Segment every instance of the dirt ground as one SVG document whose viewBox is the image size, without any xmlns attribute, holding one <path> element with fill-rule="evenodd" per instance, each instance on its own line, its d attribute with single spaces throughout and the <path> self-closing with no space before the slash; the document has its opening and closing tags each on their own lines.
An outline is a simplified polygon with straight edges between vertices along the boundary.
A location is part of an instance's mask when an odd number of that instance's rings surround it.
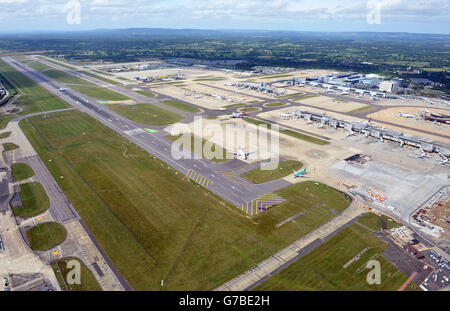
<svg viewBox="0 0 450 311">
<path fill-rule="evenodd" d="M 402 125 L 414 128 L 421 130 L 431 131 L 433 132 L 450 136 L 450 125 L 442 124 L 435 124 L 432 122 L 422 120 L 418 120 L 415 118 L 409 118 L 401 117 L 400 113 L 413 115 L 418 116 L 420 111 L 424 111 L 425 109 L 433 113 L 440 114 L 438 113 L 446 114 L 450 114 L 450 110 L 440 109 L 427 108 L 413 107 L 397 107 L 395 108 L 391 108 L 385 109 L 371 114 L 368 116 L 374 119 L 372 120 L 377 120 L 391 122 Z"/>
<path fill-rule="evenodd" d="M 282 118 L 279 115 L 281 113 L 291 112 L 299 109 L 314 112 L 324 113 L 328 115 L 336 118 L 342 120 L 350 122 L 367 122 L 367 120 L 339 113 L 331 112 L 327 111 L 323 109 L 307 107 L 299 105 L 300 106 L 292 106 L 272 111 L 268 114 L 273 117 L 277 115 L 281 121 Z M 415 136 L 423 138 L 427 138 L 449 144 L 450 143 L 450 139 L 436 135 L 425 133 L 418 130 L 422 129 L 427 130 L 426 128 L 417 127 L 418 131 L 403 128 L 398 126 L 390 125 L 383 124 L 378 122 L 374 119 L 372 121 L 372 125 L 382 127 L 396 131 L 400 131 L 406 134 Z M 450 135 L 447 131 L 434 131 L 438 134 Z M 258 115 L 263 118 L 267 117 L 266 112 Z M 408 124 L 404 124 L 400 122 L 394 121 L 399 124 L 404 125 L 411 126 Z M 312 129 L 313 124 L 307 125 Z M 304 120 L 296 120 L 301 122 L 305 123 Z M 424 120 L 420 122 L 426 123 Z M 304 129 L 312 132 L 312 130 Z M 344 132 L 344 130 L 340 130 Z"/>
<path fill-rule="evenodd" d="M 334 98 L 323 96 L 315 96 L 317 97 L 306 98 L 298 102 L 306 105 L 316 106 L 315 107 L 333 110 L 340 112 L 349 112 L 361 108 L 368 106 L 368 105 L 363 104 L 346 100 L 342 100 Z"/>
</svg>

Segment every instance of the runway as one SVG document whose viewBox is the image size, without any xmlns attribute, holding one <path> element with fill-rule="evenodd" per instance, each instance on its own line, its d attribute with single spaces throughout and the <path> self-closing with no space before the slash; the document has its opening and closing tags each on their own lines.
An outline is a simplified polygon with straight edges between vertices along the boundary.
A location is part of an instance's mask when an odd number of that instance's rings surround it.
<svg viewBox="0 0 450 311">
<path fill-rule="evenodd" d="M 95 99 L 87 97 L 71 89 L 64 91 L 59 91 L 60 87 L 65 89 L 65 85 L 53 80 L 42 74 L 10 58 L 3 58 L 7 63 L 58 97 L 79 110 L 87 113 L 108 127 L 137 145 L 186 176 L 190 172 L 203 178 L 193 180 L 204 187 L 241 210 L 243 205 L 258 199 L 267 194 L 283 188 L 289 186 L 289 182 L 282 180 L 277 180 L 258 185 L 248 184 L 237 182 L 218 173 L 228 168 L 225 164 L 213 163 L 205 159 L 174 159 L 172 155 L 172 142 L 166 139 L 163 130 L 155 133 L 149 133 L 143 126 L 131 121 L 120 115 L 110 110 L 104 105 L 97 103 Z M 121 87 L 114 86 L 110 88 L 128 96 L 134 100 L 149 102 L 149 100 L 156 101 Z M 82 78 L 98 84 L 98 80 L 82 76 Z M 255 211 L 248 210 L 248 215 L 256 215 Z M 167 110 L 166 105 L 158 104 Z M 76 71 L 73 75 L 81 76 Z M 208 179 L 208 183 L 203 182 Z"/>
</svg>

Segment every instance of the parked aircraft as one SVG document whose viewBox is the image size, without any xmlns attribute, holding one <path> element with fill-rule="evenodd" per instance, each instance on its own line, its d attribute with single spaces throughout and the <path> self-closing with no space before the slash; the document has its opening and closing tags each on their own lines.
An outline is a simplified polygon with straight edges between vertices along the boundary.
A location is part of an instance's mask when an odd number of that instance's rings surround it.
<svg viewBox="0 0 450 311">
<path fill-rule="evenodd" d="M 404 114 L 400 112 L 399 111 L 399 116 L 405 118 L 414 118 L 417 116 L 409 114 Z"/>
<path fill-rule="evenodd" d="M 303 170 L 298 172 L 294 170 L 293 169 L 294 177 L 295 178 L 300 177 L 304 177 L 307 172 L 305 167 L 305 169 Z"/>
<path fill-rule="evenodd" d="M 236 157 L 241 157 L 245 160 L 247 160 L 249 155 L 253 152 L 245 152 L 245 150 L 240 146 L 238 146 L 238 151 L 233 153 Z"/>
<path fill-rule="evenodd" d="M 229 117 L 234 118 L 242 118 L 247 117 L 247 113 L 246 110 L 241 111 L 243 112 L 233 112 L 231 116 Z"/>
</svg>

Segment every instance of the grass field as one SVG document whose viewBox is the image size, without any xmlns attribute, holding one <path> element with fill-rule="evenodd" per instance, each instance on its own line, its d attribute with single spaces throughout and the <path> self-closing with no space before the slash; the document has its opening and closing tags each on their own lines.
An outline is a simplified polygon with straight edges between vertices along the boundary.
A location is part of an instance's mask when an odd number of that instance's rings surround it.
<svg viewBox="0 0 450 311">
<path fill-rule="evenodd" d="M 101 100 L 112 101 L 122 101 L 130 99 L 130 98 L 126 96 L 102 87 L 93 87 L 81 85 L 70 85 L 71 88 L 87 96 Z"/>
<path fill-rule="evenodd" d="M 54 262 L 51 265 L 57 279 L 59 283 L 61 288 L 65 291 L 100 291 L 102 290 L 99 284 L 90 270 L 86 267 L 82 261 L 77 258 L 71 257 L 67 257 Z M 68 284 L 68 273 L 74 268 L 67 268 L 68 261 L 77 260 L 80 264 L 80 284 Z"/>
<path fill-rule="evenodd" d="M 367 213 L 360 217 L 357 222 L 375 231 L 379 231 L 383 229 L 383 228 L 387 229 L 391 229 L 397 227 L 402 225 L 400 224 L 388 217 L 383 215 L 384 216 L 379 216 L 375 214 L 371 213 Z"/>
<path fill-rule="evenodd" d="M 240 176 L 256 184 L 266 182 L 277 179 L 282 178 L 291 174 L 292 174 L 293 170 L 297 170 L 301 168 L 303 164 L 299 161 L 289 160 L 279 162 L 277 169 L 271 170 L 263 170 L 260 168 L 250 171 Z"/>
<path fill-rule="evenodd" d="M 33 182 L 20 185 L 20 196 L 23 206 L 19 207 L 13 209 L 14 215 L 22 218 L 26 218 L 35 216 L 40 214 L 46 211 L 49 207 L 49 200 L 47 195 L 41 184 L 36 182 Z"/>
<path fill-rule="evenodd" d="M 13 143 L 5 143 L 3 144 L 4 150 L 5 151 L 11 151 L 19 148 L 20 147 Z"/>
<path fill-rule="evenodd" d="M 1 115 L 0 118 L 0 130 L 1 130 L 5 129 L 7 125 L 9 122 L 10 121 L 16 117 L 13 115 Z"/>
<path fill-rule="evenodd" d="M 223 162 L 228 161 L 228 160 L 233 158 L 233 155 L 229 153 L 225 150 L 219 146 L 215 145 L 217 144 L 213 144 L 206 150 L 211 150 L 212 154 L 210 157 L 209 155 L 204 153 L 205 144 L 210 144 L 212 143 L 208 143 L 208 140 L 203 138 L 201 142 L 202 153 L 201 156 L 211 161 L 212 162 Z M 190 150 L 193 151 L 194 149 L 194 145 L 197 140 L 198 142 L 200 138 L 191 134 L 189 134 L 188 140 L 190 137 Z M 174 136 L 167 136 L 166 138 L 174 142 L 176 142 L 180 137 L 181 139 L 182 135 L 178 135 Z M 217 154 L 218 155 L 213 157 L 213 155 L 215 155 Z M 217 150 L 216 152 L 216 148 L 218 148 Z"/>
<path fill-rule="evenodd" d="M 264 106 L 269 107 L 278 107 L 282 106 L 287 105 L 287 103 L 281 102 L 271 102 L 273 103 L 269 103 Z"/>
<path fill-rule="evenodd" d="M 296 92 L 298 93 L 293 93 L 284 95 L 276 96 L 276 98 L 280 99 L 289 98 L 289 97 L 302 95 L 305 93 L 301 92 Z"/>
<path fill-rule="evenodd" d="M 136 290 L 160 290 L 161 280 L 164 280 L 164 290 L 210 290 L 248 269 L 317 227 L 333 217 L 332 209 L 339 212 L 349 205 L 348 198 L 341 192 L 324 185 L 306 182 L 294 185 L 279 192 L 287 202 L 249 220 L 238 210 L 174 170 L 87 115 L 76 110 L 49 114 L 46 119 L 40 116 L 30 118 L 32 125 L 25 119 L 20 124 L 35 149 L 113 264 Z M 300 211 L 308 211 L 294 223 L 288 223 L 277 229 L 274 225 Z M 128 159 L 123 154 L 125 147 L 127 151 Z"/>
<path fill-rule="evenodd" d="M 65 63 L 61 61 L 56 61 L 46 57 L 41 56 L 37 56 L 40 58 L 44 60 L 55 64 L 58 65 L 62 66 L 68 69 L 75 70 L 76 70 L 76 68 Z"/>
<path fill-rule="evenodd" d="M 18 90 L 22 91 L 22 95 L 20 97 L 15 103 L 24 110 L 18 114 L 22 114 L 21 115 L 45 111 L 60 109 L 69 107 L 70 106 L 52 94 L 48 92 L 42 87 L 36 84 L 21 73 L 15 70 L 0 59 L 0 71 L 5 78 Z M 12 115 L 8 115 L 0 117 L 0 129 L 4 128 L 9 121 L 16 117 Z"/>
<path fill-rule="evenodd" d="M 241 111 L 246 110 L 246 112 L 254 112 L 259 110 L 259 108 L 254 107 L 251 107 L 247 108 L 242 108 L 238 110 Z"/>
<path fill-rule="evenodd" d="M 99 75 L 97 75 L 87 71 L 80 70 L 78 72 L 91 77 L 113 85 L 122 85 L 121 83 L 110 79 L 108 79 Z"/>
<path fill-rule="evenodd" d="M 299 97 L 291 99 L 291 100 L 295 101 L 299 101 L 311 98 L 317 97 L 317 95 L 307 95 L 305 96 Z"/>
<path fill-rule="evenodd" d="M 330 142 L 317 138 L 298 132 L 287 129 L 281 129 L 280 128 L 279 133 L 287 135 L 302 140 L 312 143 L 320 145 L 326 145 Z M 260 120 L 249 118 L 244 118 L 245 121 L 251 123 L 255 125 L 267 125 L 267 129 L 271 129 L 271 124 Z"/>
<path fill-rule="evenodd" d="M 170 106 L 179 110 L 185 111 L 189 112 L 194 113 L 200 112 L 201 111 L 197 108 L 183 103 L 178 101 L 172 100 L 164 100 L 159 103 L 169 106 Z"/>
<path fill-rule="evenodd" d="M 0 139 L 4 139 L 9 137 L 11 133 L 12 132 L 4 132 L 6 133 L 1 133 L 0 135 Z"/>
<path fill-rule="evenodd" d="M 372 111 L 374 108 L 375 107 L 369 105 L 364 107 L 362 107 L 351 111 L 348 113 L 360 113 Z"/>
<path fill-rule="evenodd" d="M 380 254 L 389 246 L 370 232 L 356 224 L 352 224 L 338 233 L 327 241 L 259 285 L 253 290 L 295 291 L 316 290 L 323 291 L 350 290 L 367 291 L 382 290 L 395 291 L 406 281 L 407 277 L 399 271 Z M 375 259 L 381 263 L 381 284 L 369 285 L 365 279 L 370 270 L 365 268 L 366 262 L 376 255 L 381 255 Z M 345 268 L 342 267 L 366 247 L 370 247 L 360 258 Z M 410 288 L 417 288 L 413 284 Z"/>
<path fill-rule="evenodd" d="M 155 97 L 155 94 L 152 93 L 148 91 L 142 90 L 136 90 L 138 91 L 133 91 L 139 94 L 143 95 L 147 97 Z"/>
<path fill-rule="evenodd" d="M 154 126 L 160 126 L 174 123 L 178 122 L 184 118 L 176 113 L 159 107 L 152 104 L 121 105 L 113 104 L 108 106 L 110 109 L 131 120 L 139 123 Z"/>
<path fill-rule="evenodd" d="M 11 167 L 12 171 L 12 175 L 15 181 L 19 181 L 24 180 L 30 178 L 34 176 L 34 172 L 32 168 L 26 164 L 20 163 L 16 163 L 18 164 L 12 164 Z"/>
<path fill-rule="evenodd" d="M 120 101 L 129 99 L 129 97 L 99 86 L 86 80 L 72 75 L 41 63 L 35 63 L 30 66 L 39 71 L 46 70 L 41 73 L 57 81 L 62 83 L 71 88 L 87 96 L 98 99 L 103 100 Z M 87 75 L 94 76 L 99 79 L 102 78 L 87 72 L 82 72 Z M 110 80 L 103 78 L 104 79 L 110 81 Z"/>
<path fill-rule="evenodd" d="M 64 227 L 57 223 L 53 222 L 47 222 L 35 226 L 26 231 L 27 238 L 31 248 L 36 251 L 45 251 L 50 249 L 58 245 L 63 242 L 66 238 L 67 233 Z"/>
</svg>

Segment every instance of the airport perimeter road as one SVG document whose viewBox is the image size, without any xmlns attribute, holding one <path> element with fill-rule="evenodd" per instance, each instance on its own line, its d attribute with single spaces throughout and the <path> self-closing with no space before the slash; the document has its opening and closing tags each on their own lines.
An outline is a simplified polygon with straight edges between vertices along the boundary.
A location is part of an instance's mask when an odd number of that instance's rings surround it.
<svg viewBox="0 0 450 311">
<path fill-rule="evenodd" d="M 87 113 L 108 127 L 150 153 L 189 178 L 196 176 L 194 181 L 205 187 L 209 190 L 233 205 L 239 208 L 245 203 L 253 201 L 266 194 L 283 188 L 291 184 L 284 180 L 276 180 L 256 186 L 249 184 L 248 185 L 234 181 L 216 172 L 223 170 L 223 165 L 219 164 L 213 163 L 205 159 L 175 159 L 172 154 L 172 142 L 164 138 L 166 134 L 162 131 L 154 133 L 149 133 L 141 126 L 110 110 L 102 104 L 98 104 L 93 100 L 86 100 L 86 97 L 70 89 L 63 92 L 59 91 L 63 85 L 28 67 L 10 58 L 5 57 L 4 60 L 17 70 L 21 72 L 37 83 L 79 110 Z M 191 155 L 190 150 L 187 154 Z M 249 213 L 251 216 L 255 213 Z"/>
<path fill-rule="evenodd" d="M 45 253 L 45 255 L 40 254 L 42 261 L 48 264 L 53 260 L 58 258 L 49 255 L 56 251 L 61 255 L 77 257 L 81 259 L 87 267 L 93 268 L 94 275 L 101 285 L 104 290 L 133 290 L 130 286 L 115 268 L 109 260 L 63 192 L 22 131 L 17 121 L 27 116 L 21 116 L 10 122 L 4 130 L 12 132 L 9 138 L 17 144 L 20 148 L 3 153 L 8 166 L 14 163 L 22 163 L 26 164 L 32 168 L 35 174 L 29 180 L 35 182 L 39 182 L 44 189 L 49 199 L 49 207 L 48 211 L 38 216 L 26 219 L 22 219 L 17 223 L 22 230 L 28 226 L 50 221 L 56 221 L 65 227 L 68 233 L 66 241 L 55 249 Z M 18 245 L 8 244 L 8 248 L 20 247 Z M 67 111 L 67 109 L 53 111 Z M 35 113 L 34 115 L 44 114 L 42 113 Z M 27 180 L 21 182 L 27 182 Z"/>
<path fill-rule="evenodd" d="M 347 225 L 365 212 L 365 211 L 353 204 L 340 214 L 325 224 L 303 237 L 288 246 L 257 265 L 238 276 L 215 289 L 217 291 L 241 291 L 250 290 L 277 272 L 286 267 L 310 251 L 341 230 Z"/>
</svg>

